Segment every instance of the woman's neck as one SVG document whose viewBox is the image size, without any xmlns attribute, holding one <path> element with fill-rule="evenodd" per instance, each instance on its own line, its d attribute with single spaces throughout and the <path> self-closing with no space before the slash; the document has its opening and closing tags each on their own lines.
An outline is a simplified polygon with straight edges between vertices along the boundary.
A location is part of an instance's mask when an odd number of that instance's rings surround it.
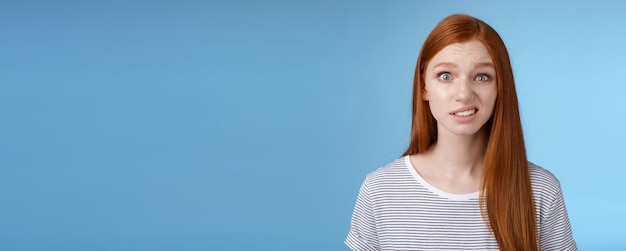
<svg viewBox="0 0 626 251">
<path fill-rule="evenodd" d="M 437 165 L 440 170 L 442 175 L 451 177 L 468 176 L 480 177 L 482 171 L 487 143 L 487 135 L 486 128 L 483 128 L 473 135 L 457 135 L 440 133 L 436 143 L 431 146 L 426 152 Z"/>
</svg>

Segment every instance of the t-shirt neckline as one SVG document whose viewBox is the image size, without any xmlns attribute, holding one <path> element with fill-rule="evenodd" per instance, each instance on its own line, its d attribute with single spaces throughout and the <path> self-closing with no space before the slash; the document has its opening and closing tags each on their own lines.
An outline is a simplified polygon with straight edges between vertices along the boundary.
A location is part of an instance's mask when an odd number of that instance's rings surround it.
<svg viewBox="0 0 626 251">
<path fill-rule="evenodd" d="M 412 163 L 408 154 L 404 158 L 405 166 L 416 180 L 428 190 L 436 195 L 447 199 L 460 201 L 464 200 L 479 199 L 480 191 L 464 194 L 455 194 L 446 192 L 439 189 L 429 183 L 417 172 Z"/>
</svg>

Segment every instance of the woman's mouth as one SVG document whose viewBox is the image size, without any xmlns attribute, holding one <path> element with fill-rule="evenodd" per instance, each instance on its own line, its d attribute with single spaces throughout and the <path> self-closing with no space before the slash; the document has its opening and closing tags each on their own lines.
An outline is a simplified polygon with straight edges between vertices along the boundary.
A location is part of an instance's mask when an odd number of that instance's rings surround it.
<svg viewBox="0 0 626 251">
<path fill-rule="evenodd" d="M 470 116 L 474 114 L 479 110 L 476 109 L 469 109 L 471 110 L 462 111 L 454 113 L 453 114 L 457 116 L 464 117 Z"/>
</svg>

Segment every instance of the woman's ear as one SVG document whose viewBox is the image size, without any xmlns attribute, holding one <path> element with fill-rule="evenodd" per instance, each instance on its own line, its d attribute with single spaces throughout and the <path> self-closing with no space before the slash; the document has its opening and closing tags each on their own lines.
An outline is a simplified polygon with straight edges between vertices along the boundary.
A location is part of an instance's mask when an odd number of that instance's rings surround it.
<svg viewBox="0 0 626 251">
<path fill-rule="evenodd" d="M 428 94 L 426 90 L 424 88 L 422 91 L 422 100 L 424 101 L 428 101 Z"/>
</svg>

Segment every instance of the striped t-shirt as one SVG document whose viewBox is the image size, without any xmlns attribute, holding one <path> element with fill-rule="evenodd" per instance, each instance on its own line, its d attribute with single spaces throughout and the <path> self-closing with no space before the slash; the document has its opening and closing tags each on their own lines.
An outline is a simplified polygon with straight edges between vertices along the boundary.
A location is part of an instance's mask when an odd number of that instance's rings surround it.
<svg viewBox="0 0 626 251">
<path fill-rule="evenodd" d="M 489 227 L 484 221 L 480 211 L 478 192 L 460 195 L 447 193 L 436 188 L 424 180 L 415 170 L 407 155 L 369 174 L 366 178 L 361 187 L 353 213 L 350 230 L 345 242 L 352 250 L 498 250 L 498 245 Z M 529 170 L 536 211 L 540 247 L 542 251 L 559 250 L 577 250 L 572 234 L 559 182 L 550 172 L 529 162 Z"/>
</svg>

